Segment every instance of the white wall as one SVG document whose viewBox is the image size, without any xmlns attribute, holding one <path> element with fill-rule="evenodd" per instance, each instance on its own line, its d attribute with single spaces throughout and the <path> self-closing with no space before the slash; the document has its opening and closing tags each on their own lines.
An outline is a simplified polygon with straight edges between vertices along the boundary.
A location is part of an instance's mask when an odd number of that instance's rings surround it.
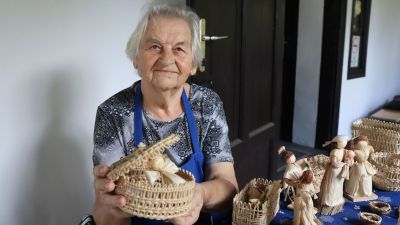
<svg viewBox="0 0 400 225">
<path fill-rule="evenodd" d="M 36 1 L 22 0 L 1 0 L 0 5 L 0 101 L 1 105 L 0 120 L 2 127 L 0 131 L 0 171 L 2 180 L 0 196 L 0 224 L 31 224 L 44 225 L 51 224 L 64 225 L 77 224 L 81 216 L 90 212 L 94 197 L 92 190 L 92 135 L 97 105 L 116 92 L 130 85 L 138 78 L 124 52 L 125 44 L 137 21 L 141 9 L 146 0 L 121 0 L 117 1 L 101 0 L 40 0 Z M 184 0 L 167 1 L 184 4 Z"/>
<path fill-rule="evenodd" d="M 338 134 L 342 134 L 351 135 L 351 123 L 355 120 L 366 116 L 371 112 L 393 98 L 394 95 L 400 95 L 400 15 L 398 12 L 400 8 L 400 1 L 396 0 L 381 0 L 377 1 L 372 1 L 369 32 L 368 49 L 366 67 L 366 76 L 362 78 L 347 80 L 347 70 L 349 50 L 349 40 L 351 9 L 351 1 L 348 2 L 346 33 L 342 83 L 341 99 Z"/>
<path fill-rule="evenodd" d="M 293 142 L 299 144 L 306 146 L 314 147 L 316 128 L 316 124 L 318 108 L 319 80 L 321 56 L 323 13 L 324 1 L 318 0 L 300 0 L 299 9 L 298 39 L 297 60 L 295 94 L 294 116 L 293 125 Z"/>
</svg>

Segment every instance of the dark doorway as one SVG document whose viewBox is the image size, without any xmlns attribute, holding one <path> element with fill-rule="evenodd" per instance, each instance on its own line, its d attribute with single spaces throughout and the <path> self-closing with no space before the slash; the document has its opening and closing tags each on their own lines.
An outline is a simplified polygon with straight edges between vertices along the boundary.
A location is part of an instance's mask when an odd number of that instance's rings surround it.
<svg viewBox="0 0 400 225">
<path fill-rule="evenodd" d="M 325 0 L 324 5 L 323 33 L 322 42 L 322 49 L 319 92 L 318 108 L 317 123 L 315 145 L 316 148 L 321 148 L 322 143 L 335 137 L 338 132 L 338 127 L 340 103 L 340 96 L 342 80 L 343 56 L 346 20 L 347 2 L 346 0 L 336 0 L 338 1 Z"/>
<path fill-rule="evenodd" d="M 281 104 L 281 88 L 283 53 L 284 1 L 276 0 L 221 0 L 217 1 L 207 0 L 188 0 L 187 4 L 194 8 L 201 18 L 205 18 L 207 22 L 206 34 L 218 36 L 226 35 L 230 38 L 213 42 L 207 42 L 205 66 L 205 72 L 199 72 L 191 81 L 209 86 L 219 94 L 224 103 L 224 107 L 230 131 L 230 136 L 235 162 L 235 169 L 240 187 L 244 186 L 249 180 L 256 177 L 270 178 L 276 178 L 277 158 L 275 151 L 279 134 Z"/>
<path fill-rule="evenodd" d="M 284 47 L 283 74 L 282 81 L 282 99 L 281 122 L 280 139 L 288 142 L 292 142 L 293 124 L 294 103 L 295 95 L 296 68 L 297 54 L 298 26 L 299 4 L 299 0 L 293 0 L 285 2 L 285 27 L 284 38 L 285 36 Z"/>
</svg>

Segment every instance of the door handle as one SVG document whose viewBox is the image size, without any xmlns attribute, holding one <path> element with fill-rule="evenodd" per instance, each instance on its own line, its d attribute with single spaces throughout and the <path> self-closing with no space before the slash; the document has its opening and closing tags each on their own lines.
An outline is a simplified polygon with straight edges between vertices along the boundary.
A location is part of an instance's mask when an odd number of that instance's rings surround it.
<svg viewBox="0 0 400 225">
<path fill-rule="evenodd" d="M 202 39 L 203 41 L 207 41 L 212 40 L 210 41 L 216 40 L 225 39 L 229 37 L 230 36 L 203 36 Z"/>
<path fill-rule="evenodd" d="M 199 22 L 200 22 L 200 28 L 199 26 L 200 32 L 200 46 L 202 53 L 202 54 L 204 57 L 202 63 L 202 64 L 199 69 L 199 71 L 204 72 L 205 70 L 205 63 L 204 65 L 205 59 L 206 41 L 212 41 L 216 40 L 225 39 L 229 37 L 227 36 L 207 36 L 206 33 L 206 21 L 203 17 Z"/>
</svg>

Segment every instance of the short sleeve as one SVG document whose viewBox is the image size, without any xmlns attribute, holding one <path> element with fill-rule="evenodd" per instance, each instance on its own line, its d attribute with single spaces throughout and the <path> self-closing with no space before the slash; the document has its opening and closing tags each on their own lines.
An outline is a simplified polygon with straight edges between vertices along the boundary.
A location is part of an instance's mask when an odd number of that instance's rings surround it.
<svg viewBox="0 0 400 225">
<path fill-rule="evenodd" d="M 230 141 L 228 135 L 228 126 L 226 120 L 225 114 L 223 108 L 222 102 L 218 97 L 216 106 L 211 116 L 204 140 L 203 147 L 203 151 L 205 156 L 205 160 L 206 164 L 221 162 L 232 162 L 233 164 L 233 159 L 231 151 Z"/>
<path fill-rule="evenodd" d="M 118 134 L 118 130 L 115 124 L 110 116 L 100 107 L 97 110 L 94 131 L 93 142 L 94 140 L 93 158 L 93 162 L 94 166 L 101 164 L 104 164 L 109 166 L 113 163 L 117 161 L 121 158 L 125 156 L 124 146 L 122 145 Z"/>
</svg>

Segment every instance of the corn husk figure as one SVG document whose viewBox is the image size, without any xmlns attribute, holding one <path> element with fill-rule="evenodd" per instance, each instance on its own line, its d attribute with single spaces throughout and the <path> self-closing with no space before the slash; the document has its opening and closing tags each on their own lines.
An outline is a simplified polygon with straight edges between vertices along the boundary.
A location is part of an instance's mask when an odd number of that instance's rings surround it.
<svg viewBox="0 0 400 225">
<path fill-rule="evenodd" d="M 373 200 L 378 198 L 378 196 L 372 192 L 372 176 L 376 174 L 377 170 L 373 166 L 372 164 L 368 162 L 369 155 L 375 151 L 372 146 L 368 144 L 368 140 L 367 136 L 362 135 L 355 138 L 354 141 L 355 164 L 351 167 L 350 172 L 349 179 L 346 183 L 345 194 L 346 197 L 354 202 L 362 201 Z"/>
<path fill-rule="evenodd" d="M 163 156 L 158 156 L 153 159 L 150 159 L 148 162 L 149 170 L 145 170 L 144 172 L 148 180 L 152 185 L 156 183 L 158 181 L 162 179 L 166 184 L 182 184 L 186 182 L 183 178 L 176 174 L 179 170 L 179 167 L 178 167 L 171 161 L 167 155 L 161 155 Z"/>
<path fill-rule="evenodd" d="M 318 203 L 321 214 L 328 215 L 332 215 L 338 213 L 343 207 L 345 201 L 343 195 L 343 190 L 344 180 L 348 179 L 349 173 L 349 168 L 352 164 L 351 153 L 347 150 L 345 148 L 349 139 L 349 138 L 345 136 L 340 135 L 329 141 L 323 145 L 324 147 L 332 143 L 335 143 L 335 147 L 330 153 L 330 162 L 327 167 L 323 178 L 321 183 L 320 192 Z"/>
<path fill-rule="evenodd" d="M 312 170 L 307 170 L 303 172 L 303 173 L 300 179 L 300 184 L 297 189 L 297 193 L 294 202 L 294 214 L 293 225 L 319 225 L 323 223 L 315 216 L 316 212 L 314 209 L 313 198 L 316 198 L 314 187 L 312 183 L 315 178 Z"/>
<path fill-rule="evenodd" d="M 290 209 L 293 209 L 293 198 L 296 194 L 296 189 L 299 183 L 300 178 L 302 174 L 305 170 L 309 168 L 309 158 L 301 159 L 296 161 L 296 158 L 293 152 L 285 150 L 285 146 L 281 146 L 277 151 L 281 158 L 281 159 L 285 164 L 285 171 L 283 177 L 284 200 L 289 203 L 287 207 Z"/>
<path fill-rule="evenodd" d="M 398 212 L 399 216 L 398 220 L 397 225 L 400 225 L 400 205 L 399 208 Z"/>
</svg>

